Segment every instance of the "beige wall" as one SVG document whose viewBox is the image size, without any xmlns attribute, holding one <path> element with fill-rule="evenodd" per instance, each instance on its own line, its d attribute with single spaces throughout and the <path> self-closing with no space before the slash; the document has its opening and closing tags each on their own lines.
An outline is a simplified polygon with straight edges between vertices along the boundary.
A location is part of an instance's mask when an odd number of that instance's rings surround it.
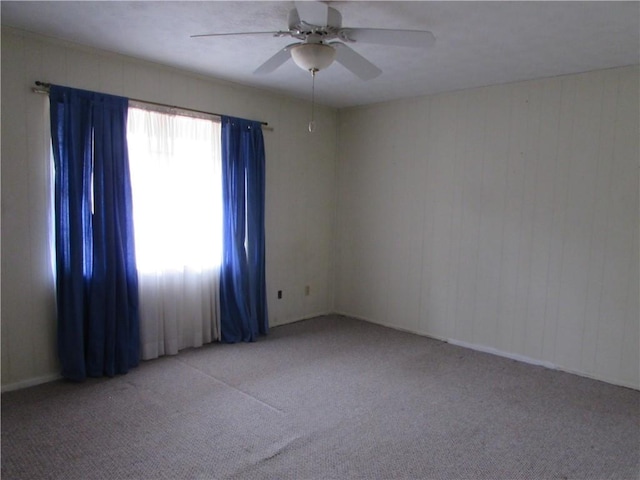
<svg viewBox="0 0 640 480">
<path fill-rule="evenodd" d="M 15 388 L 55 377 L 58 372 L 55 337 L 55 302 L 49 243 L 50 171 L 47 96 L 31 93 L 33 82 L 37 80 L 258 120 L 267 121 L 274 130 L 265 132 L 267 166 L 266 221 L 267 255 L 267 289 L 271 326 L 333 311 L 332 265 L 335 181 L 336 112 L 332 108 L 317 109 L 317 131 L 310 136 L 306 128 L 310 111 L 308 102 L 289 99 L 266 92 L 201 77 L 147 62 L 45 39 L 3 27 L 2 38 L 2 377 L 3 389 Z M 283 290 L 283 299 L 277 300 L 276 290 Z M 310 285 L 310 295 L 305 295 L 305 285 Z"/>
<path fill-rule="evenodd" d="M 46 96 L 31 93 L 32 81 L 39 80 L 266 121 L 275 129 L 264 133 L 267 151 L 267 291 L 272 325 L 334 311 L 493 352 L 639 388 L 638 230 L 638 67 L 624 68 L 410 99 L 341 111 L 320 108 L 318 132 L 311 136 L 305 131 L 310 107 L 307 103 L 104 52 L 54 41 L 2 28 L 2 386 L 7 390 L 57 376 L 55 348 L 55 307 L 49 241 L 49 140 Z M 277 289 L 285 292 L 282 300 L 276 300 Z M 311 285 L 311 296 L 304 295 L 305 285 Z"/>
<path fill-rule="evenodd" d="M 452 341 L 479 349 L 560 368 L 635 388 L 640 387 L 638 249 L 639 86 L 637 66 L 411 99 L 340 111 L 338 133 L 338 206 L 336 266 L 336 309 L 340 312 L 383 324 Z"/>
</svg>

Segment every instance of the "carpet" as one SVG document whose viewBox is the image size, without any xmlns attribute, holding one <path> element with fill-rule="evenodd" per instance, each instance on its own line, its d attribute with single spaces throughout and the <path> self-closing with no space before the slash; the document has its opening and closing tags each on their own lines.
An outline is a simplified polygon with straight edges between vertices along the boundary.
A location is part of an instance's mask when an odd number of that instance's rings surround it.
<svg viewBox="0 0 640 480">
<path fill-rule="evenodd" d="M 2 480 L 19 479 L 565 479 L 638 479 L 640 470 L 640 392 L 581 377 L 483 353 L 334 314 L 273 328 L 268 336 L 250 344 L 213 344 L 144 363 L 124 376 L 88 380 L 81 384 L 59 381 L 2 394 Z"/>
</svg>

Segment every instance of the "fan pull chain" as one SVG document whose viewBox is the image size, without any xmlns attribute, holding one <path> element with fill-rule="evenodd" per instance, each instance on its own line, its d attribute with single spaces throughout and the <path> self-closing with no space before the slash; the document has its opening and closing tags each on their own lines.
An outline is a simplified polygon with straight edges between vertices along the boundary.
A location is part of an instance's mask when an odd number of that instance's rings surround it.
<svg viewBox="0 0 640 480">
<path fill-rule="evenodd" d="M 311 107 L 311 118 L 308 127 L 309 132 L 312 133 L 315 131 L 315 126 L 316 126 L 314 118 L 315 102 L 315 77 L 317 70 L 312 68 L 310 71 L 312 75 L 312 84 Z"/>
</svg>

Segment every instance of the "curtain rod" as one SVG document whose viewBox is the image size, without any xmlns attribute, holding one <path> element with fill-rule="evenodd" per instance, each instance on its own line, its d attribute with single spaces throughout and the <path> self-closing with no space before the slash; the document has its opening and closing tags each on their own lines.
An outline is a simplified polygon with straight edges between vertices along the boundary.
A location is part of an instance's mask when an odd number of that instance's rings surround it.
<svg viewBox="0 0 640 480">
<path fill-rule="evenodd" d="M 224 115 L 215 113 L 182 107 L 166 104 L 131 98 L 131 101 L 143 103 L 160 107 L 182 110 L 190 112 L 221 117 Z M 36 87 L 32 88 L 32 92 L 36 93 L 49 94 L 50 83 L 43 82 L 39 81 L 35 81 Z M 263 130 L 273 131 L 273 128 L 268 126 L 268 122 L 258 122 L 263 126 Z"/>
</svg>

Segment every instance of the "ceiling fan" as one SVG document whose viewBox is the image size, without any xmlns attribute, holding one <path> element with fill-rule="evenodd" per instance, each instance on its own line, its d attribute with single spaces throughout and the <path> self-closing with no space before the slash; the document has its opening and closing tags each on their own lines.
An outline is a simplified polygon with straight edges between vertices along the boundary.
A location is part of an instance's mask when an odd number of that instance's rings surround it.
<svg viewBox="0 0 640 480">
<path fill-rule="evenodd" d="M 381 45 L 413 47 L 429 47 L 435 43 L 435 36 L 430 31 L 367 28 L 342 27 L 342 17 L 339 11 L 320 1 L 295 1 L 295 7 L 289 12 L 288 30 L 251 32 L 219 33 L 192 35 L 191 38 L 240 35 L 272 35 L 276 37 L 291 37 L 300 41 L 285 46 L 255 70 L 254 74 L 267 74 L 272 72 L 283 64 L 290 58 L 300 67 L 313 75 L 336 61 L 363 80 L 373 79 L 382 73 L 379 68 L 347 45 L 351 43 L 369 43 Z"/>
</svg>

